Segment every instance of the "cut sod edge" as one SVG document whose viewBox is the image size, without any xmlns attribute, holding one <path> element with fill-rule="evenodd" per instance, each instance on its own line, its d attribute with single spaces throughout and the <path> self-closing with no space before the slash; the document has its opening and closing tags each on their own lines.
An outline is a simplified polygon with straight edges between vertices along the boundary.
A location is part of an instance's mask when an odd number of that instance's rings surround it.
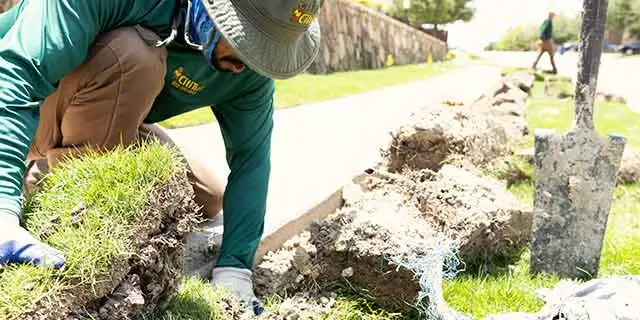
<svg viewBox="0 0 640 320">
<path fill-rule="evenodd" d="M 194 201 L 183 201 L 188 197 L 175 196 L 179 191 L 188 194 L 193 192 L 183 171 L 178 171 L 162 186 L 150 193 L 149 201 L 141 210 L 139 220 L 140 226 L 130 234 L 142 236 L 134 243 L 135 251 L 122 256 L 119 261 L 114 261 L 110 272 L 101 275 L 92 283 L 71 284 L 66 286 L 55 296 L 49 295 L 36 302 L 22 314 L 8 319 L 64 319 L 74 312 L 84 316 L 101 312 L 101 308 L 112 299 L 126 299 L 126 297 L 110 297 L 120 284 L 127 281 L 128 276 L 133 275 L 139 279 L 138 287 L 144 289 L 148 283 L 145 274 L 150 271 L 159 277 L 166 275 L 173 276 L 171 269 L 176 267 L 175 255 L 172 251 L 180 250 L 179 241 L 165 241 L 179 238 L 194 228 L 199 221 Z M 145 302 L 144 311 L 154 311 L 156 304 L 165 304 L 177 288 L 179 278 L 171 279 L 157 279 L 163 290 L 155 296 L 145 296 Z M 155 263 L 150 258 L 148 262 L 140 252 L 151 245 L 158 251 L 157 257 L 165 265 L 157 270 L 147 264 Z M 138 305 L 134 306 L 130 303 L 121 303 L 122 310 L 111 310 L 109 314 L 136 312 L 135 308 L 143 308 Z"/>
</svg>

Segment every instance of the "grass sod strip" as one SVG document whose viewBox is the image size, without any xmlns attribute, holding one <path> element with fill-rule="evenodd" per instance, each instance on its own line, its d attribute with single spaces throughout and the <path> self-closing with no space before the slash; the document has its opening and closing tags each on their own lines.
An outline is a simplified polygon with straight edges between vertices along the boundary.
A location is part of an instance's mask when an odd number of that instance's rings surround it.
<svg viewBox="0 0 640 320">
<path fill-rule="evenodd" d="M 46 178 L 40 191 L 27 202 L 25 210 L 27 229 L 38 238 L 63 252 L 68 260 L 61 271 L 24 265 L 13 265 L 0 272 L 0 319 L 65 319 L 69 313 L 77 312 L 77 318 L 120 319 L 164 303 L 177 288 L 179 278 L 181 237 L 196 225 L 195 204 L 191 200 L 192 190 L 187 181 L 185 168 L 177 152 L 155 142 L 134 147 L 121 148 L 109 153 L 94 153 L 80 159 L 74 159 L 55 170 Z"/>
</svg>

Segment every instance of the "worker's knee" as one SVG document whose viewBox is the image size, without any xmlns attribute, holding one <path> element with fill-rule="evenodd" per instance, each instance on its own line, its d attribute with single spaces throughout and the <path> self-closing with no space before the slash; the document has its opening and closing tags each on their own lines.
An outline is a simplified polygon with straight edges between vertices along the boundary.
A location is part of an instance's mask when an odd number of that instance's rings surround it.
<svg viewBox="0 0 640 320">
<path fill-rule="evenodd" d="M 101 58 L 94 63 L 98 69 L 93 71 L 96 73 L 115 66 L 112 70 L 136 79 L 136 83 L 152 87 L 162 88 L 166 71 L 166 61 L 167 53 L 165 48 L 157 48 L 152 44 L 160 38 L 151 31 L 136 25 L 135 27 L 126 27 L 110 31 L 103 34 L 98 37 L 90 53 L 88 60 L 92 58 Z"/>
<path fill-rule="evenodd" d="M 128 27 L 115 30 L 102 34 L 91 49 L 84 64 L 64 82 L 63 92 L 72 91 L 68 94 L 63 94 L 62 99 L 72 102 L 62 107 L 60 126 L 62 146 L 83 146 L 92 145 L 104 148 L 111 148 L 118 145 L 131 143 L 136 140 L 139 127 L 147 116 L 155 99 L 163 88 L 166 71 L 166 49 L 153 47 L 149 42 L 159 38 L 147 29 Z"/>
</svg>

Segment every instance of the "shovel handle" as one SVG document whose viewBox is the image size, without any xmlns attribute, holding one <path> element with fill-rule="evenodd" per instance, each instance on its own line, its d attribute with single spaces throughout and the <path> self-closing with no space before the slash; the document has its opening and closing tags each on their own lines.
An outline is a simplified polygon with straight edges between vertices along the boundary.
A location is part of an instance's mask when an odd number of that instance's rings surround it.
<svg viewBox="0 0 640 320">
<path fill-rule="evenodd" d="M 585 129 L 594 129 L 593 117 L 599 67 L 603 48 L 603 41 L 607 16 L 608 0 L 583 0 L 582 23 L 580 37 L 580 56 L 578 64 L 578 70 L 576 90 L 575 94 L 574 127 Z"/>
</svg>

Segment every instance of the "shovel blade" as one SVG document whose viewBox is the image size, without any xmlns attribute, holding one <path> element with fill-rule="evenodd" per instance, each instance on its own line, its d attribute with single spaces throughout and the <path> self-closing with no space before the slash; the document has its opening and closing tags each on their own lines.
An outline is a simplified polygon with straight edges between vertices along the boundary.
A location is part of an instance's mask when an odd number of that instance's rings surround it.
<svg viewBox="0 0 640 320">
<path fill-rule="evenodd" d="M 552 130 L 537 130 L 535 134 L 535 193 L 532 232 L 532 240 L 530 270 L 532 274 L 547 273 L 570 279 L 586 279 L 597 276 L 601 251 L 619 168 L 626 141 L 624 137 L 612 135 L 605 139 L 599 136 L 594 131 L 585 129 L 575 129 L 564 136 L 556 136 Z"/>
</svg>

